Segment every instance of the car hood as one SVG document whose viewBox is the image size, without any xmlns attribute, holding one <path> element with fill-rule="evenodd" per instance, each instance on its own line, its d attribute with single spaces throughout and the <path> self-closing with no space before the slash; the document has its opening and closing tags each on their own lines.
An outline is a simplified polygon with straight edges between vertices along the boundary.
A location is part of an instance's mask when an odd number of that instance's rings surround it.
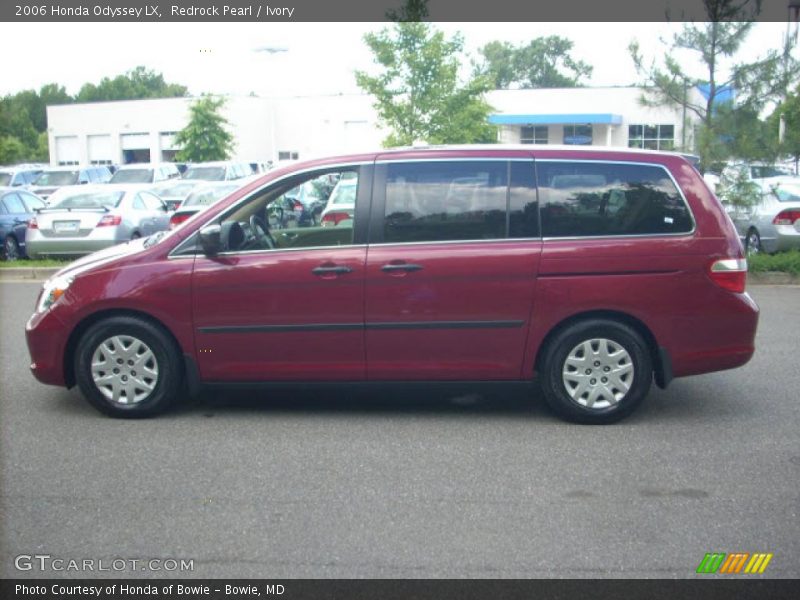
<svg viewBox="0 0 800 600">
<path fill-rule="evenodd" d="M 58 271 L 53 277 L 74 277 L 89 271 L 103 267 L 123 257 L 133 255 L 144 250 L 144 243 L 146 238 L 141 238 L 106 248 L 83 257 L 71 263 L 66 267 Z"/>
</svg>

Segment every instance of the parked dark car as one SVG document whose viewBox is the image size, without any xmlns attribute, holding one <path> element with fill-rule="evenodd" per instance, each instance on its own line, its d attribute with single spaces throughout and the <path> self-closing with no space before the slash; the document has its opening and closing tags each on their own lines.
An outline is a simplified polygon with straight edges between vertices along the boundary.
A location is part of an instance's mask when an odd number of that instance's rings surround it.
<svg viewBox="0 0 800 600">
<path fill-rule="evenodd" d="M 31 185 L 38 175 L 42 172 L 43 168 L 41 165 L 16 165 L 14 166 L 6 166 L 0 167 L 0 187 L 10 187 L 27 186 Z"/>
<path fill-rule="evenodd" d="M 612 423 L 632 413 L 648 394 L 652 383 L 665 388 L 673 378 L 739 367 L 753 356 L 759 308 L 745 291 L 747 263 L 734 226 L 695 168 L 679 154 L 621 149 L 497 145 L 382 151 L 299 163 L 274 170 L 208 208 L 174 230 L 96 253 L 65 268 L 45 283 L 26 331 L 34 376 L 44 383 L 78 387 L 97 410 L 118 417 L 144 417 L 163 411 L 184 392 L 242 383 L 252 385 L 321 383 L 496 382 L 538 383 L 546 402 L 563 418 L 584 423 Z M 311 222 L 282 230 L 269 227 L 270 204 L 302 185 L 323 179 L 356 181 L 354 219 L 328 227 Z"/>
<path fill-rule="evenodd" d="M 26 234 L 28 223 L 33 217 L 36 210 L 45 206 L 44 202 L 36 196 L 24 190 L 7 187 L 0 187 L 0 242 L 2 246 L 2 255 L 5 260 L 14 260 L 27 256 L 26 249 Z"/>
</svg>

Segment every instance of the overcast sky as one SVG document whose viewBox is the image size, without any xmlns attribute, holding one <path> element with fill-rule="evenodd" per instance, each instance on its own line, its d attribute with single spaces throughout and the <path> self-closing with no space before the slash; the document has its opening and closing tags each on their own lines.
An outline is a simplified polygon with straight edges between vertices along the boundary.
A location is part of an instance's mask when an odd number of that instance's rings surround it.
<svg viewBox="0 0 800 600">
<path fill-rule="evenodd" d="M 351 93 L 359 91 L 354 81 L 353 70 L 373 68 L 372 58 L 362 39 L 364 32 L 380 30 L 386 23 L 58 23 L 0 23 L 0 56 L 4 56 L 0 90 L 3 95 L 57 81 L 73 95 L 84 82 L 97 82 L 104 76 L 115 76 L 140 64 L 163 73 L 167 81 L 185 84 L 193 95 L 205 92 L 240 95 L 252 92 L 262 96 Z M 435 25 L 450 34 L 460 31 L 465 36 L 467 56 L 476 56 L 481 45 L 496 39 L 519 43 L 535 37 L 558 34 L 574 41 L 573 56 L 594 66 L 590 86 L 629 85 L 638 81 L 626 47 L 632 39 L 637 37 L 647 58 L 664 54 L 658 37 L 668 37 L 681 25 L 661 23 L 441 23 Z M 751 60 L 772 48 L 779 48 L 786 33 L 785 23 L 757 23 L 738 59 Z M 287 51 L 274 54 L 255 51 L 264 47 L 283 47 Z"/>
</svg>

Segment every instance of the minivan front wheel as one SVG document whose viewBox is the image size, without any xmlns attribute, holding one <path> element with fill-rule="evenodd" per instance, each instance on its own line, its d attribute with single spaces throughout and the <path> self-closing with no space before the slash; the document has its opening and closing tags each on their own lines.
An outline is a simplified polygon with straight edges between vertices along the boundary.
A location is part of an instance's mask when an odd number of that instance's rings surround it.
<svg viewBox="0 0 800 600">
<path fill-rule="evenodd" d="M 640 404 L 649 391 L 652 379 L 652 362 L 646 343 L 634 329 L 617 321 L 602 319 L 590 319 L 570 326 L 558 334 L 548 346 L 540 374 L 543 393 L 547 402 L 556 413 L 570 421 L 593 424 L 611 423 L 626 417 Z"/>
<path fill-rule="evenodd" d="M 76 381 L 87 400 L 98 410 L 110 416 L 126 418 L 149 417 L 164 411 L 172 402 L 180 389 L 181 371 L 180 356 L 175 344 L 161 328 L 145 320 L 135 317 L 120 316 L 103 320 L 91 326 L 82 337 L 78 345 L 75 356 Z"/>
</svg>

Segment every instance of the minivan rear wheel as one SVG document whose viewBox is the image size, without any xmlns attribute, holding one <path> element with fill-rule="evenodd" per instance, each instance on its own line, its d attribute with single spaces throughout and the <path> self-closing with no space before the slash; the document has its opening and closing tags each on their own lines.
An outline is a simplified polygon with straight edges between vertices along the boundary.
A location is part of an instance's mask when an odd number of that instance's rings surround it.
<svg viewBox="0 0 800 600">
<path fill-rule="evenodd" d="M 646 343 L 634 329 L 618 321 L 603 319 L 591 319 L 573 324 L 562 331 L 548 344 L 540 372 L 542 392 L 549 406 L 561 417 L 574 422 L 593 424 L 604 424 L 618 421 L 629 415 L 643 400 L 649 391 L 652 379 L 652 361 Z"/>
<path fill-rule="evenodd" d="M 153 416 L 167 409 L 179 392 L 182 378 L 180 355 L 173 340 L 158 326 L 138 317 L 119 316 L 100 321 L 92 325 L 82 337 L 76 349 L 75 360 L 76 381 L 87 400 L 98 410 L 110 416 L 126 418 L 139 418 Z"/>
</svg>

